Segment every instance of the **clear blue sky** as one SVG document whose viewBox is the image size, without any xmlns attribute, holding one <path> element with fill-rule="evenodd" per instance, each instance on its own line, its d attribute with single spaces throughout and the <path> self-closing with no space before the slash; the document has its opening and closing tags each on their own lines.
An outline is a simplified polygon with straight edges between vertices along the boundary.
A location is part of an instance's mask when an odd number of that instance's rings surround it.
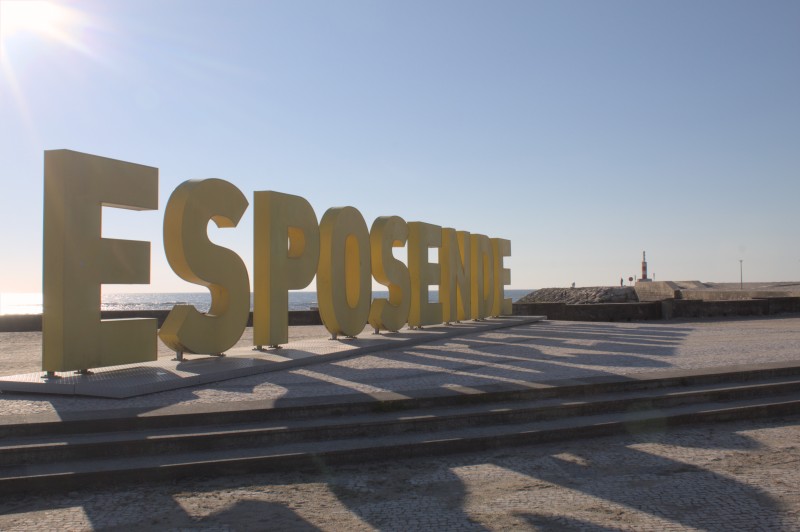
<svg viewBox="0 0 800 532">
<path fill-rule="evenodd" d="M 355 205 L 370 225 L 375 216 L 389 214 L 512 240 L 512 288 L 613 284 L 638 273 L 643 249 L 658 280 L 739 281 L 739 260 L 743 259 L 745 281 L 800 280 L 800 1 L 509 1 L 320 1 L 87 0 L 57 3 L 71 14 L 27 30 L 9 18 L 11 1 L 0 0 L 3 32 L 0 77 L 0 213 L 0 292 L 41 291 L 43 150 L 66 148 L 160 168 L 159 212 L 105 211 L 104 236 L 152 241 L 152 285 L 139 287 L 115 286 L 108 290 L 193 291 L 200 288 L 179 281 L 166 264 L 161 239 L 162 212 L 170 194 L 184 179 L 218 177 L 236 184 L 251 200 L 253 190 L 275 190 L 301 195 L 311 202 L 319 218 L 329 206 Z M 252 207 L 236 229 L 211 229 L 212 239 L 237 251 L 249 266 L 252 261 Z"/>
</svg>

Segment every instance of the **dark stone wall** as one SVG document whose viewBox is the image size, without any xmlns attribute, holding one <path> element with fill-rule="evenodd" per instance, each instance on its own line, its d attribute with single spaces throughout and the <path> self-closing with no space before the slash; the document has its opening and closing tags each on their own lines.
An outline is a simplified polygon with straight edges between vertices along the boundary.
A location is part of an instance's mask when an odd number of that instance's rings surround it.
<svg viewBox="0 0 800 532">
<path fill-rule="evenodd" d="M 512 305 L 514 315 L 544 315 L 553 320 L 578 321 L 636 321 L 678 318 L 721 317 L 732 316 L 757 316 L 790 313 L 800 313 L 800 297 L 779 297 L 765 299 L 714 301 L 671 299 L 662 301 L 633 303 L 576 304 L 554 303 L 516 303 Z M 33 332 L 42 330 L 42 316 L 37 314 L 30 315 L 8 315 L 0 316 L 0 332 Z M 138 310 L 136 311 L 105 311 L 101 313 L 102 319 L 151 318 L 157 319 L 160 328 L 169 312 L 165 310 L 151 311 Z M 289 326 L 323 325 L 317 310 L 289 311 Z M 252 312 L 248 321 L 248 326 L 252 326 Z"/>
<path fill-rule="evenodd" d="M 772 298 L 766 299 L 769 303 L 769 314 L 796 313 L 800 312 L 800 297 L 781 297 L 777 298 Z"/>
<path fill-rule="evenodd" d="M 679 318 L 722 317 L 731 316 L 758 316 L 788 313 L 800 313 L 800 297 L 781 297 L 765 299 L 714 301 L 672 299 L 663 301 L 632 303 L 571 305 L 562 303 L 513 303 L 513 314 L 518 315 L 544 315 L 553 320 L 580 321 L 625 321 Z"/>
<path fill-rule="evenodd" d="M 0 332 L 21 332 L 42 331 L 42 317 L 39 313 L 32 315 L 6 315 L 0 316 Z"/>
<path fill-rule="evenodd" d="M 694 300 L 674 300 L 671 318 L 719 317 L 734 316 L 756 316 L 769 315 L 769 300 L 765 299 L 757 299 L 755 300 L 732 300 L 722 301 Z"/>
<path fill-rule="evenodd" d="M 553 320 L 580 321 L 624 321 L 661 319 L 661 302 L 646 302 L 644 303 L 614 303 L 592 304 L 539 303 L 513 304 L 513 315 L 544 315 Z"/>
<path fill-rule="evenodd" d="M 0 316 L 0 332 L 29 332 L 42 330 L 42 317 L 39 313 L 29 315 L 8 315 Z M 130 311 L 101 311 L 101 319 L 154 318 L 158 320 L 158 324 L 160 328 L 169 312 L 168 310 L 134 310 Z M 289 326 L 313 325 L 322 325 L 318 310 L 308 310 L 306 311 L 289 311 Z M 253 315 L 251 311 L 248 321 L 248 326 L 252 326 Z"/>
</svg>

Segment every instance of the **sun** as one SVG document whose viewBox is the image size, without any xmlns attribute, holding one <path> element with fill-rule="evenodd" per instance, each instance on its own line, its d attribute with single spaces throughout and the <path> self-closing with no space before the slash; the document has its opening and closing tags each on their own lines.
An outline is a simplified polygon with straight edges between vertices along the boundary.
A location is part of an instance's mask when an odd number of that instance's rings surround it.
<svg viewBox="0 0 800 532">
<path fill-rule="evenodd" d="M 17 33 L 30 32 L 55 37 L 61 34 L 70 17 L 70 10 L 45 0 L 0 0 L 0 36 L 9 37 Z"/>
</svg>

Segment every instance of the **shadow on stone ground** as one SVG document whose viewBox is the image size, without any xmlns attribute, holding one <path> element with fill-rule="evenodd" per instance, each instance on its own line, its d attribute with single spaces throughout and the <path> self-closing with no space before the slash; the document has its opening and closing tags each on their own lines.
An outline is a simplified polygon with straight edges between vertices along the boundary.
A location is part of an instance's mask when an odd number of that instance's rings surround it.
<svg viewBox="0 0 800 532">
<path fill-rule="evenodd" d="M 770 449 L 742 430 L 795 430 L 800 416 L 780 420 L 723 424 L 513 448 L 444 457 L 379 462 L 359 465 L 327 467 L 321 462 L 317 471 L 265 474 L 80 491 L 62 495 L 6 498 L 1 507 L 0 529 L 36 523 L 45 528 L 77 507 L 90 528 L 100 530 L 358 530 L 362 529 L 407 530 L 461 529 L 470 530 L 529 529 L 545 530 L 584 529 L 602 531 L 641 527 L 652 529 L 675 526 L 703 529 L 775 530 L 790 529 L 787 521 L 797 514 L 798 503 L 790 507 L 768 491 L 782 479 L 767 475 L 759 484 L 754 479 L 767 462 L 791 475 L 797 468 L 793 449 Z M 783 479 L 796 485 L 794 477 Z"/>
</svg>

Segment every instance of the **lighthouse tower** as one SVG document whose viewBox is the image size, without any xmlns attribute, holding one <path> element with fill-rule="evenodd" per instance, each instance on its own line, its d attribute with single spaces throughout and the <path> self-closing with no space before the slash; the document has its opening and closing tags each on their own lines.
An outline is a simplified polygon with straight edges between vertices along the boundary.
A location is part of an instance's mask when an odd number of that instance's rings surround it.
<svg viewBox="0 0 800 532">
<path fill-rule="evenodd" d="M 646 256 L 644 250 L 643 252 L 643 256 L 641 265 L 642 271 L 642 275 L 640 281 L 644 282 L 648 282 L 652 280 L 648 278 L 647 267 Z"/>
</svg>

